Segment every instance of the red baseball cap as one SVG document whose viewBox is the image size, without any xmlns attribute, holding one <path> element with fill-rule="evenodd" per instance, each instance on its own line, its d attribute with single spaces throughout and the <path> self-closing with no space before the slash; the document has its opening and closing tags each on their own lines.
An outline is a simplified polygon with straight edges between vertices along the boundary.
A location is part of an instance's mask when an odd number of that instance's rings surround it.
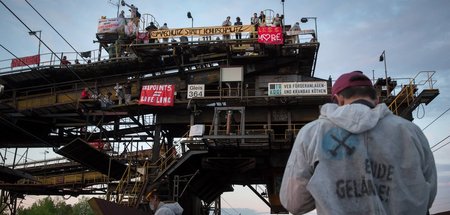
<svg viewBox="0 0 450 215">
<path fill-rule="evenodd" d="M 354 71 L 352 72 L 343 74 L 337 79 L 332 87 L 332 96 L 339 94 L 339 93 L 345 89 L 350 87 L 361 86 L 373 87 L 372 81 L 360 71 Z"/>
</svg>

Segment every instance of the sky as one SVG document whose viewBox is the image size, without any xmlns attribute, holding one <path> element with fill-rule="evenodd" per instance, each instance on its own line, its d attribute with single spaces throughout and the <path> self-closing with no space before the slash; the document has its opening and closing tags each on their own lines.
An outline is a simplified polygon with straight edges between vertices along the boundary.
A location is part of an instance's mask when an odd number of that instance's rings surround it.
<svg viewBox="0 0 450 215">
<path fill-rule="evenodd" d="M 424 73 L 416 77 L 420 71 L 434 71 L 432 87 L 440 90 L 440 95 L 428 105 L 419 106 L 414 113 L 414 121 L 423 131 L 427 137 L 431 146 L 441 143 L 433 148 L 438 174 L 438 195 L 430 212 L 434 213 L 450 209 L 450 146 L 442 146 L 450 141 L 450 131 L 448 121 L 450 121 L 450 83 L 450 55 L 450 12 L 450 0 L 344 0 L 340 1 L 330 0 L 285 0 L 284 11 L 287 25 L 297 22 L 303 17 L 316 17 L 317 25 L 317 34 L 320 44 L 315 77 L 327 79 L 331 76 L 334 80 L 342 73 L 360 69 L 370 77 L 385 77 L 385 64 L 377 59 L 384 50 L 386 54 L 386 71 L 389 76 L 398 80 L 398 84 L 403 84 L 415 77 L 415 84 L 427 79 Z M 278 0 L 217 0 L 213 1 L 197 0 L 128 0 L 127 3 L 137 5 L 141 14 L 152 14 L 160 24 L 166 22 L 170 28 L 191 27 L 191 21 L 186 15 L 189 10 L 193 15 L 193 26 L 219 26 L 227 16 L 231 16 L 233 21 L 238 15 L 245 24 L 249 24 L 251 15 L 262 10 L 271 9 L 276 13 L 283 14 L 283 4 Z M 117 7 L 105 0 L 79 0 L 75 1 L 49 0 L 28 0 L 33 5 L 77 51 L 82 51 L 98 49 L 98 44 L 94 43 L 98 20 L 101 16 L 116 17 Z M 4 6 L 0 4 L 0 44 L 18 56 L 29 56 L 37 53 L 38 40 L 28 35 L 29 30 L 14 17 Z M 54 52 L 74 52 L 23 0 L 0 0 L 5 4 L 33 31 L 42 31 L 42 39 Z M 237 191 L 232 194 L 225 194 L 221 197 L 228 203 L 222 206 L 233 208 L 243 214 L 269 214 L 269 209 L 246 188 L 235 186 Z M 14 58 L 8 52 L 0 48 L 0 60 Z M 309 22 L 300 24 L 303 29 L 314 29 L 313 19 Z M 0 61 L 0 68 L 7 67 L 11 61 Z M 419 91 L 431 87 L 419 84 Z M 41 53 L 49 53 L 49 50 L 42 46 Z M 229 214 L 236 214 L 236 210 L 231 210 Z M 128 14 L 128 8 L 121 7 Z"/>
</svg>

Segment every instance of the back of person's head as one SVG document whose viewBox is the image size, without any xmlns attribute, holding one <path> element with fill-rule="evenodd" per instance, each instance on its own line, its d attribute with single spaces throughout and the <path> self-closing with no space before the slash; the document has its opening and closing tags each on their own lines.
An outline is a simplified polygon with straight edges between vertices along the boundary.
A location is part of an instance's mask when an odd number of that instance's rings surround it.
<svg viewBox="0 0 450 215">
<path fill-rule="evenodd" d="M 153 200 L 158 200 L 158 201 L 160 200 L 159 195 L 159 193 L 157 189 L 154 189 L 148 193 L 146 197 L 146 200 L 150 201 Z"/>
<path fill-rule="evenodd" d="M 376 91 L 373 85 L 371 80 L 360 71 L 354 71 L 352 72 L 343 74 L 337 79 L 332 88 L 332 94 L 333 100 L 337 95 L 341 95 L 345 98 L 350 98 L 358 96 L 363 97 L 368 97 L 374 100 L 377 98 Z"/>
</svg>

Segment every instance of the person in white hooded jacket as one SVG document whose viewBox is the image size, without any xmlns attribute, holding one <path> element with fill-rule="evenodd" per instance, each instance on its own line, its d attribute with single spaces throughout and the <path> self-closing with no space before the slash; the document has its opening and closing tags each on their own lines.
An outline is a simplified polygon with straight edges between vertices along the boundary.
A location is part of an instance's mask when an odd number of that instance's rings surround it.
<svg viewBox="0 0 450 215">
<path fill-rule="evenodd" d="M 437 189 L 437 179 L 434 159 L 427 140 L 420 128 L 413 123 L 393 114 L 384 103 L 378 105 L 376 92 L 369 78 L 359 71 L 344 74 L 338 78 L 332 88 L 332 96 L 336 104 L 326 104 L 321 107 L 319 118 L 303 127 L 298 133 L 285 169 L 280 190 L 280 201 L 285 208 L 293 214 L 302 214 L 316 209 L 318 214 L 390 214 L 394 215 L 405 214 L 427 214 L 434 200 Z"/>
<path fill-rule="evenodd" d="M 150 209 L 154 212 L 154 215 L 182 215 L 183 211 L 183 208 L 178 204 L 180 203 L 176 202 L 166 203 L 161 201 L 159 194 L 157 190 L 153 190 L 146 197 L 149 202 Z"/>
</svg>

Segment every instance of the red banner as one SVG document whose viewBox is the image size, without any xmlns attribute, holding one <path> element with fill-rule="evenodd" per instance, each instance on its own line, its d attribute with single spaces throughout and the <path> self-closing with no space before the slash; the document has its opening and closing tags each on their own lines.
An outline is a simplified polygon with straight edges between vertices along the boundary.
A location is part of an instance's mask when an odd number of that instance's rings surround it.
<svg viewBox="0 0 450 215">
<path fill-rule="evenodd" d="M 137 32 L 137 39 L 144 42 L 144 43 L 148 43 L 149 41 L 149 32 Z"/>
<path fill-rule="evenodd" d="M 154 106 L 173 106 L 174 102 L 174 94 L 175 86 L 173 85 L 145 85 L 144 87 L 143 85 L 141 92 L 141 96 L 139 102 L 141 104 L 149 105 Z"/>
<path fill-rule="evenodd" d="M 35 64 L 39 64 L 40 62 L 40 55 L 36 55 L 32 56 L 29 56 L 21 58 L 12 59 L 11 66 L 12 68 L 20 66 L 25 66 Z"/>
<path fill-rule="evenodd" d="M 259 43 L 270 44 L 282 44 L 284 43 L 282 31 L 282 27 L 258 27 L 258 41 Z"/>
</svg>

